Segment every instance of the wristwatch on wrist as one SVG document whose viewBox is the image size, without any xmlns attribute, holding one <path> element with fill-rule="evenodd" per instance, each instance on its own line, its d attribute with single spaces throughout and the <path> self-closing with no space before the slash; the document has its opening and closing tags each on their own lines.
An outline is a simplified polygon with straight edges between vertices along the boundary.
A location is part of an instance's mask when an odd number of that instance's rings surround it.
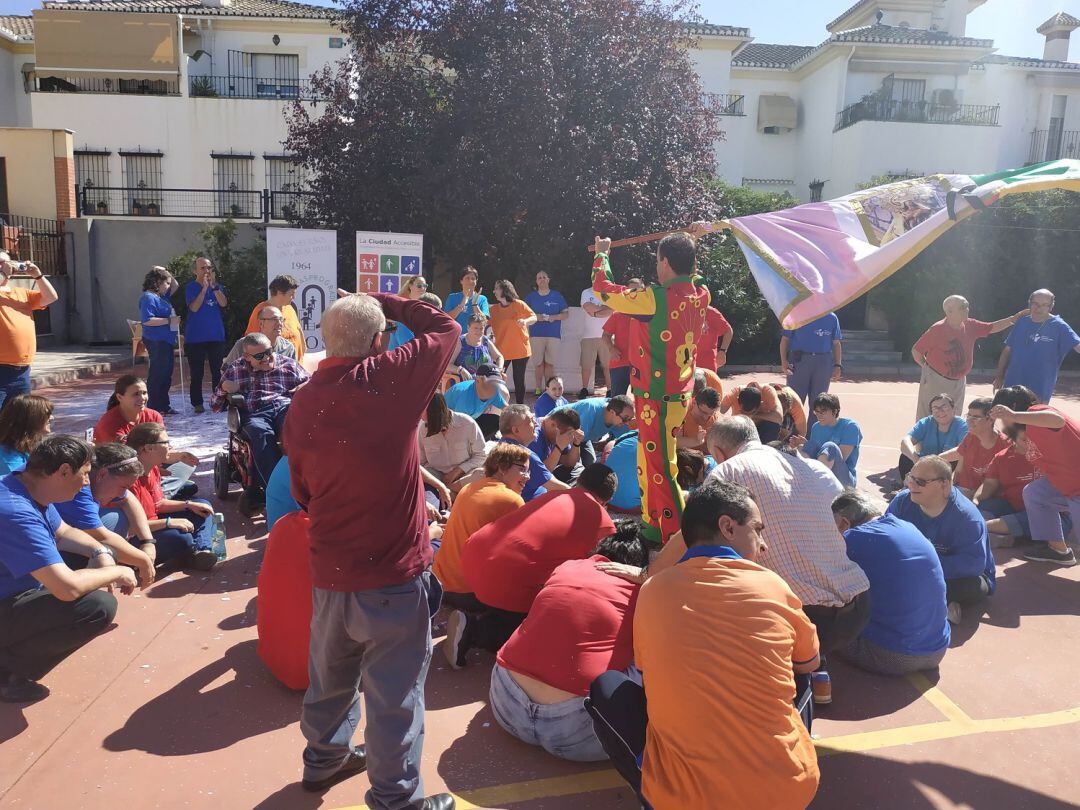
<svg viewBox="0 0 1080 810">
<path fill-rule="evenodd" d="M 92 559 L 102 555 L 108 555 L 112 557 L 115 562 L 116 555 L 114 550 L 106 546 L 102 546 L 91 552 L 90 557 Z"/>
</svg>

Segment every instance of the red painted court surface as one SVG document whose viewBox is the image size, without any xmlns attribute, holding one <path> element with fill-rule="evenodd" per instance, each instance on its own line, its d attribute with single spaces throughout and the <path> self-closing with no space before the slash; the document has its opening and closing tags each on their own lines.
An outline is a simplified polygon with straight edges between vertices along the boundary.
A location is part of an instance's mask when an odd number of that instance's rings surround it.
<svg viewBox="0 0 1080 810">
<path fill-rule="evenodd" d="M 0 808 L 262 808 L 282 810 L 361 808 L 367 784 L 363 774 L 341 783 L 321 797 L 300 790 L 300 695 L 273 681 L 255 655 L 255 582 L 266 534 L 262 521 L 244 522 L 226 502 L 230 558 L 210 575 L 175 573 L 120 604 L 116 625 L 46 677 L 52 697 L 28 707 L 0 704 Z M 819 710 L 815 726 L 823 781 L 814 808 L 965 808 L 1007 810 L 1080 807 L 1080 688 L 1080 566 L 1064 569 L 1024 561 L 1008 549 L 998 551 L 998 594 L 964 617 L 937 676 L 893 679 L 861 673 L 832 659 L 834 703 Z M 460 808 L 635 808 L 634 798 L 610 768 L 562 763 L 509 737 L 496 725 L 485 703 L 492 656 L 473 651 L 466 670 L 451 672 L 437 647 L 427 685 L 427 730 L 423 766 L 426 791 L 452 790 Z M 911 426 L 916 383 L 845 381 L 834 385 L 846 415 L 859 420 L 865 435 L 859 468 L 864 480 L 895 466 L 899 437 Z M 112 380 L 100 379 L 43 392 L 60 400 L 55 430 L 76 432 L 93 423 L 104 404 Z M 1055 404 L 1080 417 L 1080 399 L 1065 395 Z M 174 438 L 198 419 L 222 420 L 211 416 L 171 422 Z M 198 479 L 203 496 L 211 490 L 207 456 Z M 991 393 L 988 384 L 971 386 L 968 397 Z"/>
</svg>

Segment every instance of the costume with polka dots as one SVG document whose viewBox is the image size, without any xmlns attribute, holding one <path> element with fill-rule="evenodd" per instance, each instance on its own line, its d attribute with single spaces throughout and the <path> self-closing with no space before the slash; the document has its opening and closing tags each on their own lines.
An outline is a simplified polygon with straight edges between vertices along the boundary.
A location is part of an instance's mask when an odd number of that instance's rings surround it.
<svg viewBox="0 0 1080 810">
<path fill-rule="evenodd" d="M 608 256 L 598 252 L 594 262 L 593 290 L 606 306 L 630 316 L 630 364 L 639 439 L 637 472 L 642 493 L 642 515 L 646 536 L 655 541 L 664 542 L 679 529 L 684 497 L 677 482 L 676 436 L 684 420 L 692 394 L 697 343 L 703 331 L 710 294 L 699 277 L 677 276 L 662 285 L 653 285 L 638 291 L 613 283 Z"/>
</svg>

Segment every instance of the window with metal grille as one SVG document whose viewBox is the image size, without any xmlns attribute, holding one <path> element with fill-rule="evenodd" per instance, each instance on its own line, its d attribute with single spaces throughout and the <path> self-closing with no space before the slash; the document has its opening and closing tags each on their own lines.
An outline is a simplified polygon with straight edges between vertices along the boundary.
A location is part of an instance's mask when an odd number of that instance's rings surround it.
<svg viewBox="0 0 1080 810">
<path fill-rule="evenodd" d="M 108 213 L 108 192 L 96 190 L 109 187 L 109 151 L 91 149 L 74 151 L 74 159 L 77 185 L 85 192 L 85 204 L 83 214 Z M 103 210 L 95 211 L 100 206 Z"/>
<path fill-rule="evenodd" d="M 273 219 L 289 219 L 301 210 L 304 198 L 302 194 L 306 185 L 306 174 L 303 166 L 286 156 L 265 156 L 265 182 L 271 196 L 271 215 Z"/>
<path fill-rule="evenodd" d="M 298 98 L 300 89 L 299 72 L 299 56 L 295 54 L 281 54 L 253 53 L 229 50 L 228 55 L 230 95 L 253 98 Z"/>
<path fill-rule="evenodd" d="M 217 191 L 217 212 L 219 216 L 238 216 L 247 217 L 254 216 L 257 211 L 252 211 L 258 204 L 258 193 L 252 191 L 252 168 L 253 156 L 235 155 L 213 155 L 214 165 L 215 187 Z"/>
<path fill-rule="evenodd" d="M 162 170 L 162 154 L 158 152 L 121 152 L 123 166 L 124 186 L 126 190 L 128 214 L 150 216 L 162 214 L 162 196 L 161 192 Z"/>
</svg>

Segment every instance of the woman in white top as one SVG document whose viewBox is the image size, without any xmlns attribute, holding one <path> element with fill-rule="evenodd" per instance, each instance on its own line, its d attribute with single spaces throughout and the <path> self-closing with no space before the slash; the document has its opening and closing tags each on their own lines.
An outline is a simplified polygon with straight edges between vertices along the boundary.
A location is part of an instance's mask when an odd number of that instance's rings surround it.
<svg viewBox="0 0 1080 810">
<path fill-rule="evenodd" d="M 456 493 L 467 484 L 483 476 L 483 465 L 487 456 L 485 441 L 477 423 L 468 415 L 452 411 L 448 407 L 442 394 L 436 391 L 429 404 L 424 419 L 420 422 L 418 436 L 421 466 L 449 487 L 452 493 Z"/>
</svg>

